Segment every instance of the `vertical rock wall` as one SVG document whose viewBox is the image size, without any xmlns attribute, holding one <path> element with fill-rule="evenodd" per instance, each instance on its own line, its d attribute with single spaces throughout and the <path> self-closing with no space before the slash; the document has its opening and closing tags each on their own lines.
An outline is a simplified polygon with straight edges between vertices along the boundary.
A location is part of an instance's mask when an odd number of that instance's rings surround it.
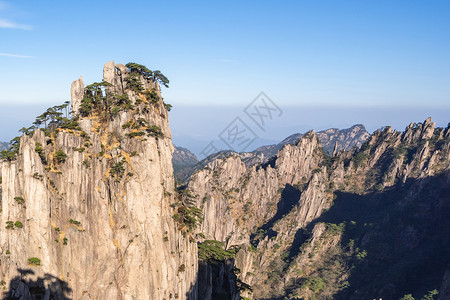
<svg viewBox="0 0 450 300">
<path fill-rule="evenodd" d="M 28 284 L 28 288 L 39 288 L 57 298 L 92 299 L 196 299 L 195 283 L 197 271 L 197 247 L 177 230 L 170 204 L 174 202 L 175 191 L 171 159 L 173 150 L 168 122 L 168 114 L 161 97 L 158 83 L 141 79 L 145 89 L 156 91 L 159 101 L 153 103 L 142 93 L 137 94 L 127 89 L 125 79 L 128 74 L 117 70 L 112 61 L 105 65 L 104 80 L 114 85 L 106 87 L 106 95 L 112 96 L 126 93 L 134 108 L 122 109 L 113 116 L 92 115 L 79 118 L 80 130 L 59 129 L 47 137 L 42 130 L 36 130 L 33 135 L 22 137 L 20 150 L 17 160 L 12 162 L 2 161 L 3 192 L 0 221 L 0 280 L 4 280 L 4 286 L 19 293 L 18 277 Z M 126 122 L 143 120 L 150 126 L 157 126 L 162 133 L 131 137 L 126 135 L 141 129 L 123 128 Z M 84 85 L 81 78 L 72 84 L 72 107 L 75 113 L 80 107 L 84 93 Z M 6 229 L 4 223 L 20 221 L 23 228 Z M 64 161 L 57 162 L 58 150 L 68 155 Z M 34 257 L 40 259 L 40 265 L 30 264 L 28 259 Z M 42 144 L 44 155 L 40 155 L 36 150 Z"/>
</svg>

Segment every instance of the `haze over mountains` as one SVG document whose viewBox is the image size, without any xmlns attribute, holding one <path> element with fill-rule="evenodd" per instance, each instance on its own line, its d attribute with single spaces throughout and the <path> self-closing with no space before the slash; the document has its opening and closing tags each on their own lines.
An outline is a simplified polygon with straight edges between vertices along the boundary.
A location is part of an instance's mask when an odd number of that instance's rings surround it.
<svg viewBox="0 0 450 300">
<path fill-rule="evenodd" d="M 311 130 L 318 132 L 332 128 L 348 128 L 356 124 L 363 124 L 368 132 L 372 133 L 383 126 L 390 126 L 394 129 L 401 131 L 413 121 L 418 122 L 432 116 L 437 126 L 446 127 L 450 113 L 450 106 L 434 107 L 430 106 L 416 107 L 407 105 L 399 106 L 373 106 L 368 107 L 360 106 L 319 105 L 315 106 L 306 99 L 299 101 L 299 106 L 284 106 L 278 99 L 274 99 L 283 111 L 283 115 L 269 122 L 264 131 L 260 130 L 243 112 L 244 107 L 253 99 L 242 99 L 242 106 L 189 106 L 176 105 L 170 113 L 174 144 L 187 148 L 200 159 L 204 159 L 205 155 L 200 154 L 205 147 L 213 140 L 220 150 L 226 150 L 230 148 L 221 142 L 218 136 L 230 123 L 235 117 L 239 117 L 258 135 L 258 139 L 249 146 L 245 151 L 254 151 L 257 147 L 278 143 L 285 138 L 294 133 L 305 133 Z"/>
<path fill-rule="evenodd" d="M 349 150 L 355 147 L 360 147 L 365 142 L 369 135 L 364 126 L 359 124 L 346 129 L 340 130 L 336 128 L 329 129 L 317 132 L 317 135 L 322 146 L 327 153 L 332 154 L 336 147 L 336 151 L 343 150 Z M 278 151 L 284 146 L 288 144 L 294 144 L 298 142 L 304 134 L 300 133 L 296 133 L 289 136 L 279 143 L 270 145 L 262 146 L 249 153 L 241 154 L 246 164 L 252 164 L 265 162 L 271 157 L 277 154 Z M 185 181 L 196 168 L 196 164 L 199 162 L 196 156 L 186 148 L 179 147 L 175 146 L 175 150 L 173 156 L 174 172 L 175 176 L 178 180 Z M 200 163 L 199 167 L 212 159 L 221 155 L 220 153 L 215 153 Z"/>
<path fill-rule="evenodd" d="M 8 143 L 6 142 L 0 142 L 0 150 L 7 150 L 8 148 Z"/>
<path fill-rule="evenodd" d="M 291 135 L 278 144 L 270 145 L 248 153 L 220 151 L 197 163 L 197 157 L 184 147 L 174 150 L 169 125 L 169 111 L 172 107 L 162 99 L 160 85 L 167 85 L 165 76 L 136 63 L 118 64 L 111 61 L 104 65 L 103 80 L 86 86 L 81 77 L 73 82 L 71 91 L 73 116 L 64 116 L 65 105 L 51 107 L 33 122 L 37 127 L 22 130 L 24 134 L 13 142 L 10 149 L 1 152 L 1 192 L 0 229 L 0 272 L 3 298 L 35 299 L 44 297 L 56 299 L 207 299 L 311 300 L 316 299 L 432 299 L 446 300 L 450 297 L 450 127 L 439 127 L 429 118 L 422 123 L 412 123 L 401 132 L 384 126 L 370 135 L 361 124 L 345 129 L 331 129 Z M 184 178 L 181 185 L 174 180 L 174 168 Z"/>
</svg>

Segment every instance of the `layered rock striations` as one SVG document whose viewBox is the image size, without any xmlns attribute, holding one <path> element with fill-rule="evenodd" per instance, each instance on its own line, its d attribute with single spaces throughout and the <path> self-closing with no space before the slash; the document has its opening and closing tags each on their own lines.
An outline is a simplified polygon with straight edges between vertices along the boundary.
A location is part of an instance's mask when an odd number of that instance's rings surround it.
<svg viewBox="0 0 450 300">
<path fill-rule="evenodd" d="M 436 128 L 430 118 L 422 124 L 412 124 L 403 132 L 394 131 L 389 127 L 376 131 L 359 149 L 335 151 L 333 157 L 324 152 L 316 133 L 310 132 L 293 145 L 287 144 L 267 163 L 247 166 L 239 154 L 230 152 L 210 161 L 191 176 L 188 188 L 196 198 L 197 205 L 203 209 L 203 222 L 201 230 L 207 240 L 216 240 L 225 243 L 228 249 L 239 247 L 235 260 L 239 279 L 253 287 L 253 292 L 249 289 L 241 291 L 241 295 L 258 299 L 286 298 L 293 299 L 333 298 L 340 299 L 397 299 L 406 294 L 425 295 L 429 290 L 438 289 L 450 258 L 445 250 L 450 244 L 449 236 L 450 198 L 449 194 L 450 128 Z M 416 281 L 421 275 L 429 278 L 426 283 Z"/>
<path fill-rule="evenodd" d="M 24 131 L 25 135 L 11 143 L 11 150 L 2 153 L 1 171 L 0 284 L 5 297 L 25 299 L 234 299 L 398 299 L 405 295 L 444 299 L 448 294 L 450 253 L 450 128 L 436 128 L 431 119 L 408 126 L 403 133 L 386 126 L 369 136 L 359 125 L 344 133 L 333 130 L 317 133 L 312 131 L 278 148 L 275 156 L 221 152 L 200 163 L 185 186 L 175 188 L 172 161 L 173 149 L 167 111 L 171 107 L 163 102 L 158 81 L 167 86 L 168 80 L 158 71 L 153 72 L 137 64 L 122 65 L 109 62 L 104 66 L 103 81 L 86 86 L 81 77 L 71 85 L 73 118 L 62 118 L 64 106 L 54 107 L 38 118 L 34 124 L 46 128 Z"/>
<path fill-rule="evenodd" d="M 158 82 L 142 73 L 131 72 L 127 67 L 110 62 L 105 65 L 103 82 L 85 87 L 81 78 L 72 84 L 72 107 L 74 118 L 63 125 L 39 129 L 21 138 L 17 160 L 1 162 L 3 192 L 0 219 L 0 279 L 11 295 L 27 294 L 39 291 L 56 299 L 196 299 L 197 246 L 173 219 L 174 209 L 170 205 L 176 201 L 171 159 L 173 151 L 166 107 L 162 99 Z"/>
</svg>

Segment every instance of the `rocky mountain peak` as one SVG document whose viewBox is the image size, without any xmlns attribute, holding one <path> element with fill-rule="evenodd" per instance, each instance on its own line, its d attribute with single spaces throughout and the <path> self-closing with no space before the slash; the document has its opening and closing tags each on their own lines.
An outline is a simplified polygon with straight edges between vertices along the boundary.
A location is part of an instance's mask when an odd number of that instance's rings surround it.
<svg viewBox="0 0 450 300">
<path fill-rule="evenodd" d="M 450 141 L 447 128 L 436 128 L 430 118 L 422 124 L 413 124 L 401 132 L 385 127 L 366 137 L 360 148 L 353 147 L 347 150 L 334 151 L 333 157 L 323 151 L 318 134 L 337 134 L 333 129 L 320 133 L 309 132 L 292 144 L 288 143 L 266 162 L 247 165 L 242 154 L 228 153 L 211 157 L 203 167 L 195 172 L 188 183 L 188 188 L 195 196 L 203 214 L 202 232 L 206 238 L 224 242 L 228 250 L 239 245 L 239 251 L 236 255 L 236 267 L 240 269 L 239 280 L 253 286 L 253 292 L 246 290 L 240 296 L 267 299 L 271 298 L 308 299 L 318 298 L 349 299 L 376 298 L 397 299 L 411 291 L 423 295 L 427 292 L 410 285 L 407 289 L 402 281 L 385 276 L 399 272 L 412 280 L 421 273 L 402 269 L 411 258 L 416 264 L 433 264 L 436 271 L 427 273 L 434 286 L 441 284 L 445 271 L 445 263 L 440 266 L 433 263 L 434 255 L 416 257 L 414 253 L 421 248 L 436 254 L 442 250 L 441 241 L 449 241 L 444 231 L 432 231 L 433 224 L 448 224 L 448 210 L 443 209 L 449 205 L 448 188 L 450 164 Z M 364 132 L 363 127 L 355 126 L 344 133 L 350 136 L 356 132 Z M 376 282 L 375 286 L 360 280 L 361 273 L 372 278 L 370 282 Z M 428 243 L 431 236 L 440 242 Z M 433 285 L 428 285 L 427 290 L 433 293 Z M 449 284 L 444 277 L 443 290 Z M 448 255 L 439 260 L 443 262 L 449 259 Z M 410 223 L 409 218 L 420 221 Z M 389 284 L 392 289 L 384 289 Z"/>
<path fill-rule="evenodd" d="M 80 78 L 72 82 L 71 89 L 71 108 L 73 112 L 78 112 L 81 104 L 81 102 L 84 96 L 84 92 L 85 86 L 81 75 Z"/>
<path fill-rule="evenodd" d="M 24 294 L 34 289 L 55 286 L 49 292 L 51 297 L 65 297 L 82 300 L 90 295 L 99 299 L 162 299 L 196 297 L 194 288 L 197 272 L 197 249 L 191 233 L 173 219 L 175 196 L 172 162 L 173 149 L 168 121 L 167 105 L 162 100 L 159 82 L 168 83 L 167 78 L 138 64 L 130 63 L 126 69 L 109 61 L 104 67 L 104 81 L 85 86 L 81 77 L 71 84 L 73 118 L 63 118 L 57 107 L 48 110 L 43 118 L 49 115 L 53 119 L 35 122 L 40 128 L 27 132 L 21 139 L 15 159 L 1 161 L 2 193 L 0 223 L 13 225 L 0 228 L 0 275 L 12 293 L 19 293 L 18 286 Z"/>
</svg>

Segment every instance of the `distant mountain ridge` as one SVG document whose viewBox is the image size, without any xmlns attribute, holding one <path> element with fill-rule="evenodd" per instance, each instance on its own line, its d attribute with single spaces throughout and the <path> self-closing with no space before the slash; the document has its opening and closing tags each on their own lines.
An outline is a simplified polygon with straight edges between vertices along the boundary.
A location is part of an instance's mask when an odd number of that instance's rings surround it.
<svg viewBox="0 0 450 300">
<path fill-rule="evenodd" d="M 182 147 L 178 147 L 174 145 L 174 151 L 172 161 L 173 166 L 174 170 L 174 175 L 177 180 L 184 181 L 190 173 L 194 165 L 198 164 L 198 160 L 195 154 L 194 154 L 188 149 Z"/>
<path fill-rule="evenodd" d="M 317 132 L 316 134 L 322 146 L 327 153 L 332 154 L 332 153 L 336 144 L 338 151 L 343 150 L 349 150 L 354 147 L 360 147 L 367 139 L 370 135 L 362 124 L 356 124 L 349 128 L 343 129 L 332 128 Z M 289 136 L 279 143 L 272 145 L 262 146 L 253 151 L 263 153 L 267 158 L 277 154 L 277 153 L 285 144 L 294 144 L 302 138 L 306 134 L 297 133 Z"/>
<path fill-rule="evenodd" d="M 9 149 L 8 148 L 8 143 L 6 142 L 0 142 L 0 151 L 5 150 Z"/>
<path fill-rule="evenodd" d="M 260 147 L 251 152 L 239 153 L 229 150 L 220 151 L 211 155 L 199 162 L 196 156 L 187 149 L 175 146 L 175 150 L 173 156 L 174 173 L 176 178 L 181 181 L 187 180 L 192 173 L 202 168 L 212 161 L 234 155 L 239 156 L 244 163 L 248 166 L 267 162 L 270 158 L 274 156 L 287 144 L 294 145 L 306 134 L 301 133 L 297 133 L 289 136 L 279 143 Z M 349 150 L 355 147 L 359 148 L 370 136 L 363 124 L 356 124 L 349 128 L 343 129 L 332 128 L 317 132 L 316 134 L 322 146 L 327 153 L 332 154 L 335 146 L 337 151 L 344 150 Z"/>
</svg>

